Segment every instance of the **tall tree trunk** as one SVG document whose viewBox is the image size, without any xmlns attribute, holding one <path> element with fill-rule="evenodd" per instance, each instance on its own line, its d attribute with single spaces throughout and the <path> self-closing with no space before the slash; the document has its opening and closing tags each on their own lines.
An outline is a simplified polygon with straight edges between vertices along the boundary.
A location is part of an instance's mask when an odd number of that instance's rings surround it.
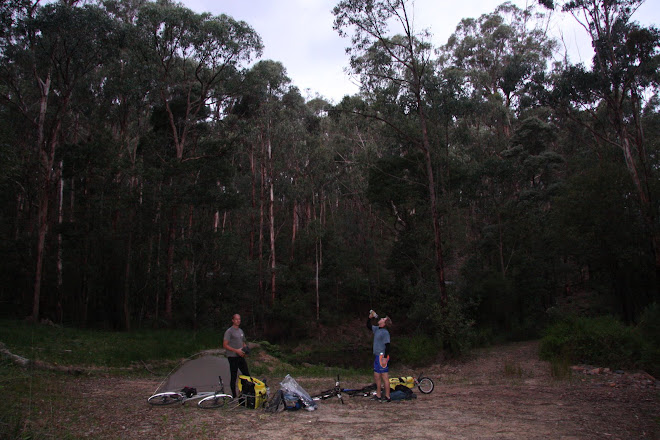
<svg viewBox="0 0 660 440">
<path fill-rule="evenodd" d="M 129 331 L 131 327 L 130 316 L 130 296 L 131 274 L 132 261 L 133 245 L 135 209 L 131 207 L 128 218 L 128 237 L 126 249 L 126 256 L 124 272 L 124 287 L 122 308 L 124 323 L 124 329 Z M 134 189 L 133 180 L 131 180 L 130 185 L 129 195 L 132 196 Z"/>
<path fill-rule="evenodd" d="M 63 320 L 63 256 L 61 227 L 63 223 L 63 204 L 64 190 L 63 167 L 63 161 L 60 160 L 58 167 L 58 224 L 60 227 L 60 231 L 57 236 L 57 315 L 57 322 L 61 324 Z"/>
<path fill-rule="evenodd" d="M 171 321 L 173 317 L 172 312 L 172 306 L 174 291 L 174 283 L 173 279 L 174 267 L 174 253 L 176 234 L 176 225 L 177 209 L 173 206 L 171 209 L 170 219 L 168 227 L 167 256 L 166 279 L 165 306 L 164 314 L 166 320 Z"/>
<path fill-rule="evenodd" d="M 321 264 L 322 252 L 322 243 L 320 238 L 318 238 L 315 247 L 315 280 L 316 302 L 316 319 L 318 323 L 320 320 L 320 296 L 319 277 Z"/>
<path fill-rule="evenodd" d="M 292 214 L 292 234 L 291 241 L 290 260 L 293 261 L 295 256 L 295 246 L 297 234 L 298 226 L 298 202 L 296 198 L 293 203 Z"/>
<path fill-rule="evenodd" d="M 124 329 L 129 331 L 131 327 L 130 318 L 130 282 L 131 270 L 132 254 L 133 234 L 132 223 L 129 227 L 129 231 L 126 254 L 126 258 L 124 274 L 124 290 L 122 307 L 124 322 Z M 131 213 L 131 224 L 133 217 Z"/>
<path fill-rule="evenodd" d="M 43 179 L 39 194 L 39 201 L 38 220 L 39 226 L 38 233 L 37 256 L 34 287 L 33 294 L 33 307 L 31 319 L 35 322 L 39 320 L 41 293 L 41 286 L 45 248 L 46 239 L 48 234 L 49 227 L 48 220 L 49 202 L 52 185 L 54 160 L 58 134 L 62 123 L 57 122 L 50 135 L 47 148 L 42 148 L 40 152 Z"/>
<path fill-rule="evenodd" d="M 43 266 L 43 262 L 46 238 L 48 230 L 47 216 L 48 210 L 48 201 L 49 183 L 45 179 L 39 192 L 40 196 L 38 212 L 38 238 L 36 258 L 36 266 L 33 293 L 33 304 L 31 320 L 38 323 L 40 310 L 41 283 Z"/>
<path fill-rule="evenodd" d="M 149 242 L 149 255 L 147 273 L 149 278 L 155 278 L 156 282 L 154 283 L 155 291 L 155 298 L 153 302 L 153 317 L 155 322 L 158 321 L 160 314 L 160 301 L 161 285 L 160 281 L 161 271 L 161 253 L 162 233 L 159 225 L 161 217 L 162 201 L 162 182 L 158 184 L 156 201 L 157 200 L 155 215 L 153 219 L 153 230 L 158 231 L 155 238 L 154 235 L 150 235 Z M 152 259 L 155 254 L 155 270 L 153 270 L 154 274 L 152 274 Z M 154 253 L 154 239 L 156 240 L 156 249 Z"/>
<path fill-rule="evenodd" d="M 257 169 L 255 161 L 254 146 L 251 142 L 250 147 L 250 152 L 249 156 L 250 160 L 251 180 L 251 205 L 252 209 L 250 213 L 250 224 L 249 247 L 249 256 L 250 260 L 254 259 L 255 253 L 254 245 L 255 247 L 256 209 L 256 202 L 257 194 L 256 196 L 257 180 Z"/>
<path fill-rule="evenodd" d="M 258 284 L 260 297 L 263 298 L 264 302 L 266 301 L 265 295 L 266 295 L 264 283 L 263 263 L 264 259 L 264 235 L 265 213 L 265 206 L 266 202 L 265 198 L 266 178 L 265 149 L 264 143 L 262 143 L 262 155 L 261 153 L 262 160 L 260 166 L 261 176 L 261 180 L 259 202 L 259 217 L 258 254 L 258 271 L 259 277 Z"/>
<path fill-rule="evenodd" d="M 269 193 L 269 225 L 270 247 L 270 275 L 271 305 L 275 303 L 276 295 L 276 258 L 275 235 L 274 197 L 274 171 L 273 156 L 270 129 L 270 120 L 267 132 L 268 177 Z"/>
<path fill-rule="evenodd" d="M 507 272 L 506 265 L 504 259 L 504 245 L 503 230 L 502 223 L 501 214 L 498 210 L 497 215 L 498 223 L 497 221 L 498 230 L 498 234 L 499 238 L 498 243 L 499 257 L 502 277 L 506 279 L 506 270 Z"/>
<path fill-rule="evenodd" d="M 422 149 L 425 157 L 430 206 L 432 217 L 435 258 L 435 268 L 440 296 L 441 304 L 446 305 L 448 300 L 445 282 L 444 263 L 442 245 L 442 238 L 439 215 L 437 205 L 437 197 L 435 187 L 433 164 L 431 156 L 426 117 L 423 107 L 424 104 L 421 98 L 421 88 L 418 88 L 417 97 L 418 110 L 420 121 L 420 126 L 422 137 Z"/>
<path fill-rule="evenodd" d="M 38 209 L 38 238 L 36 254 L 36 260 L 35 277 L 33 291 L 33 305 L 31 318 L 34 322 L 38 322 L 40 310 L 41 285 L 43 266 L 43 262 L 46 238 L 48 230 L 48 217 L 47 219 L 49 199 L 51 172 L 50 160 L 45 147 L 45 132 L 46 116 L 51 80 L 49 73 L 44 81 L 37 77 L 40 90 L 40 108 L 37 129 L 37 149 L 41 166 L 42 178 L 41 185 L 39 189 L 38 198 L 39 202 Z M 50 143 L 54 142 L 53 138 Z"/>
</svg>

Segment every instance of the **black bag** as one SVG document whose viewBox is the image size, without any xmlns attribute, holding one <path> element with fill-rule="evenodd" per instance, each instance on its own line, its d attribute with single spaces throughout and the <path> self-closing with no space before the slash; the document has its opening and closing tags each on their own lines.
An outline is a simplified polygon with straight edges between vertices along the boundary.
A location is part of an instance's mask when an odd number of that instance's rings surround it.
<svg viewBox="0 0 660 440">
<path fill-rule="evenodd" d="M 186 386 L 180 391 L 188 398 L 190 398 L 194 396 L 197 392 L 196 388 L 194 388 Z"/>
<path fill-rule="evenodd" d="M 284 410 L 285 408 L 284 395 L 282 390 L 280 388 L 275 394 L 267 403 L 265 407 L 265 411 L 269 413 L 276 413 Z"/>
<path fill-rule="evenodd" d="M 254 383 L 244 379 L 241 379 L 241 385 L 242 395 L 240 400 L 240 404 L 248 408 L 254 409 L 255 407 L 256 396 L 255 389 L 255 385 Z"/>
<path fill-rule="evenodd" d="M 404 385 L 400 384 L 395 387 L 395 391 L 391 393 L 391 400 L 408 400 L 417 398 L 412 390 Z"/>
</svg>

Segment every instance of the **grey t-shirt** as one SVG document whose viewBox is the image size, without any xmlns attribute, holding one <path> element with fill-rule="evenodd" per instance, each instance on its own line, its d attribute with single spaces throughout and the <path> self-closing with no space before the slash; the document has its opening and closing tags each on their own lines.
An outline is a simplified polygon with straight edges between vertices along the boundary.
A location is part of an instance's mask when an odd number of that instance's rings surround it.
<svg viewBox="0 0 660 440">
<path fill-rule="evenodd" d="M 237 349 L 241 349 L 244 345 L 245 341 L 245 337 L 244 333 L 242 329 L 237 329 L 233 326 L 226 330 L 225 334 L 223 339 L 228 341 L 228 345 L 233 348 Z M 226 357 L 236 357 L 239 355 L 232 351 L 227 351 Z"/>
<path fill-rule="evenodd" d="M 388 330 L 384 328 L 381 328 L 377 326 L 372 326 L 372 330 L 374 334 L 373 347 L 373 354 L 377 356 L 381 353 L 384 353 L 387 343 L 390 343 L 390 335 Z"/>
</svg>

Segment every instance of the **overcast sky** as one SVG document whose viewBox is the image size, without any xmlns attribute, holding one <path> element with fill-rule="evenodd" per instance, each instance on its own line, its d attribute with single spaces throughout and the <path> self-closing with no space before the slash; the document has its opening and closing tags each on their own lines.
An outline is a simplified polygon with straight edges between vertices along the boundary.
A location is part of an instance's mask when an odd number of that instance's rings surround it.
<svg viewBox="0 0 660 440">
<path fill-rule="evenodd" d="M 336 103 L 345 95 L 357 93 L 358 88 L 344 72 L 349 62 L 344 50 L 350 43 L 349 39 L 340 37 L 333 28 L 333 8 L 340 0 L 182 0 L 185 6 L 197 12 L 209 12 L 215 15 L 223 13 L 248 23 L 261 37 L 265 46 L 262 58 L 281 62 L 295 85 L 300 89 L 303 96 L 309 99 L 319 95 Z M 491 13 L 503 0 L 460 0 L 451 2 L 439 0 L 414 0 L 414 25 L 417 30 L 429 29 L 433 35 L 433 42 L 436 47 L 444 45 L 462 18 L 476 18 L 485 13 Z M 550 26 L 554 35 L 560 35 L 560 30 L 572 62 L 583 61 L 588 65 L 591 56 L 589 43 L 583 31 L 569 18 L 563 19 L 556 13 Z M 638 21 L 646 25 L 660 25 L 660 0 L 647 0 L 634 17 Z M 525 7 L 527 0 L 512 0 L 518 7 Z"/>
</svg>

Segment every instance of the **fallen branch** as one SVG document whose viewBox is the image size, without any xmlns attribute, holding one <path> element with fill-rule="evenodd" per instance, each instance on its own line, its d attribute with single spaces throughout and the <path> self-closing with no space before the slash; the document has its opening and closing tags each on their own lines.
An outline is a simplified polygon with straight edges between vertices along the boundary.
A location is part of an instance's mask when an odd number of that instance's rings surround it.
<svg viewBox="0 0 660 440">
<path fill-rule="evenodd" d="M 147 371 L 153 375 L 158 375 L 158 374 L 152 371 L 147 365 L 144 361 L 141 361 L 141 362 L 143 366 Z"/>
<path fill-rule="evenodd" d="M 10 352 L 2 342 L 0 342 L 0 353 L 5 358 L 9 359 L 15 364 L 23 368 L 34 368 L 44 370 L 64 372 L 72 374 L 80 374 L 85 373 L 83 369 L 50 364 L 42 361 L 32 361 L 28 359 Z"/>
<path fill-rule="evenodd" d="M 3 357 L 8 358 L 13 362 L 18 365 L 22 367 L 28 367 L 30 363 L 30 360 L 17 355 L 10 352 L 1 341 L 0 344 L 0 352 L 3 356 Z"/>
</svg>

